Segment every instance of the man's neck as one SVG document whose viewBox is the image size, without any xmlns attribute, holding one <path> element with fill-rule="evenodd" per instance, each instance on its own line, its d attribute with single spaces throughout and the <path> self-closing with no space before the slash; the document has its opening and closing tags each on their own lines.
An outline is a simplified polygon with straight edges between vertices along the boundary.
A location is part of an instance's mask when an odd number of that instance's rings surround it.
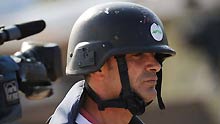
<svg viewBox="0 0 220 124">
<path fill-rule="evenodd" d="M 111 123 L 118 124 L 128 124 L 132 117 L 132 115 L 129 111 L 129 110 L 122 108 L 107 108 L 103 111 L 98 110 L 98 106 L 97 105 L 91 98 L 87 97 L 83 106 L 83 110 L 87 112 L 89 114 L 90 118 L 92 117 L 95 122 L 99 124 L 113 124 Z"/>
</svg>

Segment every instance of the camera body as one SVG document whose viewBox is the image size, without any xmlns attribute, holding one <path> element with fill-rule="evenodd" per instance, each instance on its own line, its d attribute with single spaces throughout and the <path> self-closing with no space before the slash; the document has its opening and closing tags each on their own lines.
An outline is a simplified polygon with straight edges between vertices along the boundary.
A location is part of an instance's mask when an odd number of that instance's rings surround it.
<svg viewBox="0 0 220 124">
<path fill-rule="evenodd" d="M 20 51 L 15 53 L 14 55 L 8 56 L 0 56 L 0 100 L 1 98 L 0 107 L 0 123 L 3 123 L 18 120 L 21 116 L 21 107 L 19 99 L 19 91 L 25 94 L 28 99 L 35 100 L 43 99 L 48 97 L 52 95 L 53 93 L 51 82 L 56 80 L 58 77 L 62 76 L 61 55 L 60 47 L 56 44 L 52 43 L 41 44 L 32 42 L 23 42 L 22 46 Z"/>
<path fill-rule="evenodd" d="M 16 73 L 19 69 L 18 65 L 16 64 L 10 56 L 1 56 L 0 59 L 0 100 L 1 98 L 0 105 L 0 123 L 3 123 L 15 120 L 21 117 L 21 107 L 19 99 L 19 94 L 18 90 L 19 90 L 18 86 L 17 75 Z"/>
</svg>

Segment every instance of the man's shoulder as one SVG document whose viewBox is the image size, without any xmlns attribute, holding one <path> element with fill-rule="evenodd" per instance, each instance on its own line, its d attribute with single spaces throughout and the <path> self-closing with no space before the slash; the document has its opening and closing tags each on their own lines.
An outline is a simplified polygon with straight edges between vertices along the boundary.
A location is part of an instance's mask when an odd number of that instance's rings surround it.
<svg viewBox="0 0 220 124">
<path fill-rule="evenodd" d="M 85 82 L 86 81 L 83 80 L 79 81 L 73 85 L 69 91 L 68 91 L 67 95 L 70 93 L 75 92 L 73 93 L 79 92 L 80 94 L 83 90 L 84 88 L 84 84 Z"/>
<path fill-rule="evenodd" d="M 71 100 L 71 103 L 75 102 L 77 99 L 78 101 L 81 96 L 83 92 L 84 86 L 85 81 L 84 80 L 80 80 L 82 81 L 79 81 L 73 85 L 64 98 L 62 102 L 68 102 L 68 104 Z"/>
<path fill-rule="evenodd" d="M 72 124 L 76 118 L 77 114 L 78 114 L 80 105 L 80 101 L 82 100 L 82 97 L 84 86 L 85 81 L 83 80 L 74 84 L 67 94 L 66 95 L 62 101 L 56 109 L 54 113 L 51 117 L 50 122 L 51 124 L 54 123 L 59 123 Z"/>
</svg>

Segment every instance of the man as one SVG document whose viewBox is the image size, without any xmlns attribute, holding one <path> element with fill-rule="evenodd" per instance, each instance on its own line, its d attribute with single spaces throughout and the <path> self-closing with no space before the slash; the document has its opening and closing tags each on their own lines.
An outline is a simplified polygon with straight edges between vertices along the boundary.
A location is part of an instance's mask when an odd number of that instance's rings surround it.
<svg viewBox="0 0 220 124">
<path fill-rule="evenodd" d="M 162 71 L 161 69 L 163 60 L 167 57 L 175 55 L 175 51 L 169 47 L 167 41 L 162 24 L 158 17 L 150 10 L 138 4 L 123 2 L 112 2 L 114 3 L 109 3 L 98 5 L 89 9 L 80 16 L 73 27 L 68 46 L 67 64 L 66 73 L 73 75 L 84 75 L 85 79 L 76 83 L 71 89 L 53 114 L 50 120 L 50 124 L 92 124 L 90 123 L 99 124 L 127 124 L 144 123 L 135 115 L 140 115 L 144 113 L 145 107 L 151 103 L 156 96 L 158 97 L 158 102 L 161 109 L 165 108 L 160 94 L 161 87 Z"/>
</svg>

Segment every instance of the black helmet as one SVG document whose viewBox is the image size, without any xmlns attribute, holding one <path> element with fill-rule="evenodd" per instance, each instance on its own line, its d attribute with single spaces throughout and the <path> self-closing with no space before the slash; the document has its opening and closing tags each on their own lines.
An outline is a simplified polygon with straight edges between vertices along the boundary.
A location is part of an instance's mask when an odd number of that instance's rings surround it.
<svg viewBox="0 0 220 124">
<path fill-rule="evenodd" d="M 116 56 L 123 55 L 130 53 L 150 52 L 154 52 L 158 54 L 161 62 L 167 57 L 175 55 L 175 51 L 168 46 L 166 35 L 164 31 L 163 26 L 159 18 L 152 11 L 145 7 L 137 4 L 125 2 L 113 2 L 95 6 L 89 9 L 81 15 L 74 25 L 71 34 L 68 46 L 67 58 L 67 62 L 66 73 L 76 75 L 85 75 L 92 72 L 99 70 L 106 60 L 112 56 Z"/>
</svg>

